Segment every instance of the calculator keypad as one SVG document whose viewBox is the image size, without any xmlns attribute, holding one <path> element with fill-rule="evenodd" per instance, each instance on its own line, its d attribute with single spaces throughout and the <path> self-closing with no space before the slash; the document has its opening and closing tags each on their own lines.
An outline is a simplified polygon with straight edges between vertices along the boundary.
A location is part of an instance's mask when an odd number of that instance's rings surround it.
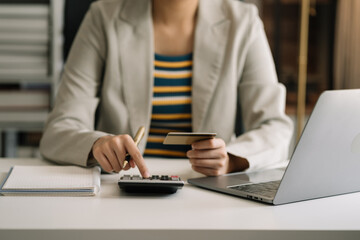
<svg viewBox="0 0 360 240">
<path fill-rule="evenodd" d="M 143 178 L 139 175 L 123 175 L 118 182 L 119 188 L 127 192 L 131 192 L 156 193 L 175 193 L 179 189 L 180 189 L 184 186 L 184 182 L 178 176 L 174 175 L 168 176 L 170 175 L 153 175 L 148 178 Z"/>
</svg>

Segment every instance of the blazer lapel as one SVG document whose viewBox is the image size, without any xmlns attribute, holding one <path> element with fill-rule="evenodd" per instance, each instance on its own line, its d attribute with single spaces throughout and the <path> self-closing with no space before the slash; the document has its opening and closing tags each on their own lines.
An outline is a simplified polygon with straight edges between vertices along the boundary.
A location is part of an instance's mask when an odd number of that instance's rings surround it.
<svg viewBox="0 0 360 240">
<path fill-rule="evenodd" d="M 192 118 L 193 131 L 207 131 L 202 128 L 206 115 L 209 110 L 209 106 L 218 82 L 220 75 L 225 52 L 228 34 L 230 27 L 230 22 L 226 17 L 224 13 L 225 10 L 222 1 L 218 1 L 200 0 L 198 13 L 198 17 L 195 34 L 193 62 L 192 105 Z"/>
<path fill-rule="evenodd" d="M 117 37 L 119 46 L 119 63 L 121 77 L 123 84 L 123 92 L 126 103 L 128 107 L 129 121 L 131 131 L 134 136 L 139 126 L 143 125 L 146 127 L 148 126 L 151 113 L 151 104 L 153 80 L 153 31 L 151 13 L 151 1 L 146 0 L 126 0 L 120 13 L 120 17 L 116 22 Z M 139 3 L 134 3 L 136 1 Z"/>
<path fill-rule="evenodd" d="M 120 71 L 122 79 L 124 92 L 124 96 L 128 109 L 130 126 L 133 136 L 140 125 L 148 126 L 151 115 L 151 105 L 153 82 L 153 30 L 151 12 L 151 1 L 147 0 L 126 0 L 123 7 L 118 20 L 116 22 L 116 26 L 119 48 Z M 202 128 L 213 95 L 218 81 L 225 52 L 230 22 L 226 17 L 223 6 L 221 1 L 200 0 L 195 35 L 193 64 L 192 103 L 193 131 L 203 131 Z"/>
</svg>

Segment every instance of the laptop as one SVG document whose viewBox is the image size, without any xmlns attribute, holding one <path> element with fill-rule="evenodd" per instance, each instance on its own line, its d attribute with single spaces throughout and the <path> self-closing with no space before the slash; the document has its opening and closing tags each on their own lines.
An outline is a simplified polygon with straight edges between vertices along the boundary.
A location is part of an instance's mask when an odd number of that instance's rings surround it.
<svg viewBox="0 0 360 240">
<path fill-rule="evenodd" d="M 202 188 L 275 205 L 283 204 L 338 195 L 360 191 L 360 89 L 353 90 L 333 90 L 322 93 L 317 102 L 286 168 L 272 169 L 264 171 L 245 173 L 238 172 L 214 177 L 207 177 L 188 179 L 189 183 Z"/>
</svg>

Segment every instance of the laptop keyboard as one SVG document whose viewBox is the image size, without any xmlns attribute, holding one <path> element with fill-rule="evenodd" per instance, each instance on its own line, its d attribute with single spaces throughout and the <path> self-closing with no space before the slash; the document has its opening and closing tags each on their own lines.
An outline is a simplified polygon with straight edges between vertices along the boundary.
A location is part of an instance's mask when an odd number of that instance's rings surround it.
<svg viewBox="0 0 360 240">
<path fill-rule="evenodd" d="M 238 190 L 244 192 L 258 195 L 269 198 L 274 198 L 278 188 L 280 184 L 280 181 L 271 181 L 269 182 L 253 184 L 249 184 L 236 186 L 228 187 L 231 189 Z"/>
</svg>

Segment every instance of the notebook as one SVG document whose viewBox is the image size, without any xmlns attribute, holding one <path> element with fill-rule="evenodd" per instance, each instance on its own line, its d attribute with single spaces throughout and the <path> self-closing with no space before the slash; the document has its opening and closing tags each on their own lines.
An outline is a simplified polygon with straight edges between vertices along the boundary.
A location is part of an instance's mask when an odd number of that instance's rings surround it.
<svg viewBox="0 0 360 240">
<path fill-rule="evenodd" d="M 100 167 L 84 168 L 76 166 L 13 166 L 10 170 L 4 180 L 0 184 L 0 194 L 5 195 L 47 195 L 89 196 L 96 195 L 100 190 Z"/>
<path fill-rule="evenodd" d="M 233 173 L 215 177 L 207 177 L 192 179 L 188 179 L 188 183 L 207 189 L 276 205 L 332 196 L 360 191 L 360 113 L 359 109 L 360 103 L 360 89 L 353 90 L 340 90 L 326 91 L 320 96 L 297 145 L 286 169 L 275 169 L 250 173 Z"/>
</svg>

